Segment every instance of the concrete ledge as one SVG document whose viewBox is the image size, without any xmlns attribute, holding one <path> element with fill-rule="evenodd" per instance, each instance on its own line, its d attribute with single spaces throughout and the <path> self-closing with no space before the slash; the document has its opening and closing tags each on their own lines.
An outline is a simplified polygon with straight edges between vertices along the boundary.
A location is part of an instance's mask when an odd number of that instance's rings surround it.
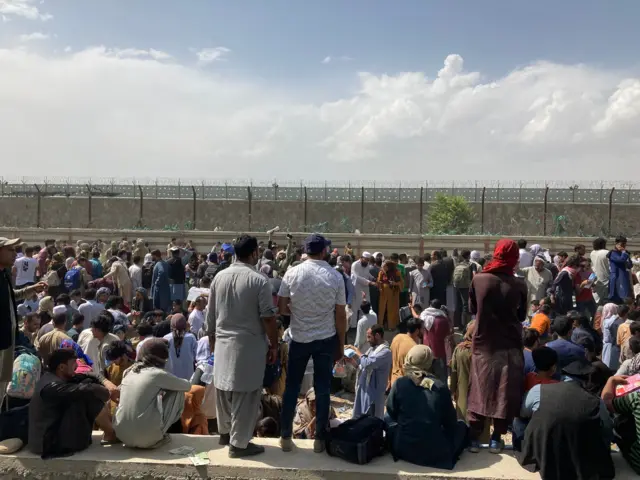
<svg viewBox="0 0 640 480">
<path fill-rule="evenodd" d="M 266 446 L 266 453 L 249 460 L 228 459 L 227 449 L 217 446 L 217 437 L 174 435 L 172 443 L 154 451 L 128 449 L 122 446 L 99 446 L 100 434 L 94 433 L 94 446 L 86 451 L 68 458 L 44 461 L 24 450 L 14 455 L 0 456 L 0 474 L 3 479 L 97 479 L 110 480 L 133 479 L 145 480 L 209 478 L 219 480 L 233 479 L 240 480 L 266 479 L 271 480 L 361 480 L 364 475 L 368 480 L 417 479 L 472 479 L 493 480 L 497 479 L 524 480 L 540 479 L 539 475 L 530 473 L 522 469 L 511 454 L 493 455 L 487 452 L 476 454 L 464 453 L 453 472 L 420 467 L 400 461 L 395 463 L 390 456 L 381 457 L 364 466 L 354 465 L 323 454 L 313 454 L 311 441 L 296 441 L 297 448 L 291 454 L 281 452 L 275 439 L 258 439 L 258 443 Z M 210 466 L 194 467 L 188 458 L 169 454 L 169 450 L 184 445 L 193 446 L 197 452 L 209 451 Z M 616 479 L 624 480 L 637 478 L 619 454 L 614 454 L 617 475 Z"/>
</svg>

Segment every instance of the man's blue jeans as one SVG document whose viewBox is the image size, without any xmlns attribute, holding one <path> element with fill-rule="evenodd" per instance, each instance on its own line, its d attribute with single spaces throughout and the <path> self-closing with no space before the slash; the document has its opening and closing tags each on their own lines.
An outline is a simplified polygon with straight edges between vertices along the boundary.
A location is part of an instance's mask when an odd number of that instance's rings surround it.
<svg viewBox="0 0 640 480">
<path fill-rule="evenodd" d="M 289 350 L 285 392 L 283 398 L 283 405 L 281 421 L 281 438 L 292 438 L 293 421 L 301 385 L 309 358 L 313 358 L 314 378 L 314 387 L 316 399 L 316 438 L 323 439 L 329 427 L 330 395 L 331 382 L 334 362 L 333 358 L 337 344 L 337 335 L 326 339 L 313 341 L 309 343 L 299 343 L 292 340 Z"/>
</svg>

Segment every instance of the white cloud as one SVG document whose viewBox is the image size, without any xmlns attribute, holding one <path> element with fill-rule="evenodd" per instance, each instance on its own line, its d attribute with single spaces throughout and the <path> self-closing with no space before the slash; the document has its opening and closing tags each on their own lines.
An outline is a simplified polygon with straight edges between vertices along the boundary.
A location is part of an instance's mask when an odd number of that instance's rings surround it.
<svg viewBox="0 0 640 480">
<path fill-rule="evenodd" d="M 20 35 L 20 41 L 25 42 L 44 40 L 46 40 L 50 38 L 50 34 L 45 34 L 41 32 L 32 32 L 34 33 Z"/>
<path fill-rule="evenodd" d="M 153 49 L 149 49 L 147 50 L 143 49 L 127 48 L 123 49 L 117 48 L 107 48 L 103 46 L 93 47 L 85 50 L 85 52 L 91 52 L 98 55 L 103 55 L 109 57 L 115 57 L 121 59 L 150 59 L 160 61 L 171 60 L 173 57 L 169 54 L 165 52 Z M 71 47 L 66 47 L 65 50 L 67 53 L 71 51 Z"/>
<path fill-rule="evenodd" d="M 217 61 L 224 61 L 231 50 L 225 47 L 212 47 L 210 48 L 205 48 L 195 52 L 198 59 L 198 66 L 205 66 Z"/>
<path fill-rule="evenodd" d="M 383 75 L 359 73 L 357 90 L 337 100 L 332 92 L 323 92 L 332 101 L 305 102 L 298 91 L 294 97 L 248 78 L 209 75 L 206 70 L 160 61 L 167 55 L 146 50 L 97 47 L 61 56 L 38 54 L 18 49 L 0 51 L 0 137 L 4 157 L 15 160 L 3 164 L 3 177 L 37 175 L 54 165 L 57 176 L 78 176 L 154 177 L 159 176 L 212 177 L 295 180 L 334 180 L 421 181 L 439 179 L 474 180 L 530 180 L 549 179 L 594 180 L 634 179 L 640 175 L 637 153 L 640 147 L 640 79 L 630 74 L 581 65 L 566 65 L 544 62 L 531 64 L 488 82 L 479 72 L 465 72 L 462 58 L 451 54 L 432 78 L 419 71 Z M 313 98 L 322 98 L 322 92 L 313 92 Z"/>
<path fill-rule="evenodd" d="M 9 21 L 11 16 L 22 17 L 31 20 L 36 20 L 47 21 L 53 18 L 52 14 L 42 13 L 39 7 L 35 5 L 36 0 L 0 0 L 0 13 L 4 22 Z M 38 2 L 41 4 L 44 2 Z"/>
<path fill-rule="evenodd" d="M 72 51 L 72 47 L 71 46 L 67 46 L 64 48 L 64 52 L 66 53 L 70 53 Z"/>
<path fill-rule="evenodd" d="M 342 55 L 344 56 L 327 56 L 323 59 L 321 63 L 324 64 L 334 63 L 338 62 L 342 62 L 344 63 L 349 62 L 353 60 L 353 58 L 346 56 Z"/>
</svg>

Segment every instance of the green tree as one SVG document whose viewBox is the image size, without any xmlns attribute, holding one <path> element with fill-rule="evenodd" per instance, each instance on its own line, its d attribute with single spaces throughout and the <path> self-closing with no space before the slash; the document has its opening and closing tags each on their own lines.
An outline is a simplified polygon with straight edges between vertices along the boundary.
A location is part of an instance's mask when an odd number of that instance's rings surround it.
<svg viewBox="0 0 640 480">
<path fill-rule="evenodd" d="M 436 197 L 435 201 L 429 209 L 429 214 L 428 219 L 429 233 L 435 234 L 460 235 L 469 234 L 475 217 L 475 213 L 465 198 L 460 196 L 449 196 L 439 193 Z"/>
</svg>

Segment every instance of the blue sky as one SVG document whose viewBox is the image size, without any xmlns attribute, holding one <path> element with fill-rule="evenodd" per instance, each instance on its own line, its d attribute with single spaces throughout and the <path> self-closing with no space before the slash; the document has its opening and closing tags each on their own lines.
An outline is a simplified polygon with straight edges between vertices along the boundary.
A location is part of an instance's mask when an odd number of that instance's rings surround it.
<svg viewBox="0 0 640 480">
<path fill-rule="evenodd" d="M 539 163 L 540 173 L 560 161 L 570 163 L 587 154 L 599 158 L 613 154 L 625 168 L 639 145 L 630 133 L 640 125 L 640 62 L 636 51 L 640 42 L 640 1 L 548 0 L 529 2 L 514 0 L 347 0 L 306 1 L 132 0 L 0 0 L 0 48 L 12 76 L 0 80 L 0 86 L 17 107 L 38 119 L 42 116 L 22 84 L 48 79 L 47 89 L 63 75 L 72 77 L 59 85 L 55 98 L 69 95 L 69 107 L 56 114 L 85 128 L 86 98 L 78 98 L 78 90 L 100 88 L 114 92 L 111 104 L 93 106 L 102 118 L 147 116 L 149 103 L 162 110 L 155 117 L 168 123 L 147 134 L 153 140 L 166 136 L 161 128 L 171 129 L 170 100 L 184 109 L 183 92 L 200 91 L 207 109 L 191 104 L 182 121 L 227 126 L 222 114 L 238 116 L 238 124 L 206 146 L 201 143 L 207 134 L 188 131 L 171 145 L 186 142 L 194 148 L 193 159 L 198 166 L 208 158 L 233 158 L 238 145 L 251 145 L 237 159 L 248 168 L 256 167 L 261 176 L 269 175 L 262 165 L 283 157 L 282 166 L 307 156 L 341 166 L 343 161 L 378 169 L 395 151 L 407 158 L 405 172 L 415 169 L 423 158 L 456 158 L 478 156 L 468 167 L 494 161 L 502 168 L 512 157 Z M 78 141 L 48 127 L 45 132 L 64 151 Z M 9 149 L 28 159 L 37 154 L 22 142 Z M 117 68 L 112 84 L 101 85 L 105 69 Z M 136 153 L 154 151 L 158 146 L 135 144 Z M 176 75 L 173 85 L 159 85 L 158 77 Z M 214 52 L 209 61 L 199 61 L 198 52 Z M 137 92 L 163 90 L 148 100 Z M 94 143 L 103 132 L 86 132 Z M 393 176 L 414 178 L 412 174 L 390 171 Z M 133 151 L 117 151 L 117 155 L 134 155 Z M 145 135 L 126 131 L 133 139 Z"/>
<path fill-rule="evenodd" d="M 417 0 L 336 0 L 316 1 L 271 0 L 233 1 L 121 0 L 99 1 L 55 0 L 44 4 L 42 10 L 55 16 L 41 31 L 58 32 L 57 45 L 77 48 L 93 45 L 160 49 L 180 58 L 189 57 L 189 49 L 207 46 L 225 46 L 233 51 L 233 60 L 221 68 L 295 86 L 300 82 L 322 86 L 325 80 L 336 75 L 348 76 L 358 70 L 379 73 L 437 70 L 448 53 L 458 53 L 464 58 L 468 69 L 481 71 L 489 77 L 497 77 L 515 68 L 541 59 L 565 63 L 589 63 L 612 68 L 628 68 L 637 64 L 637 47 L 640 43 L 640 2 L 633 0 L 610 2 L 591 0 L 535 1 L 482 0 L 447 1 Z M 352 58 L 347 62 L 335 62 L 329 69 L 320 62 L 327 56 Z M 23 30 L 26 20 L 15 25 L 7 24 L 13 31 Z"/>
</svg>

